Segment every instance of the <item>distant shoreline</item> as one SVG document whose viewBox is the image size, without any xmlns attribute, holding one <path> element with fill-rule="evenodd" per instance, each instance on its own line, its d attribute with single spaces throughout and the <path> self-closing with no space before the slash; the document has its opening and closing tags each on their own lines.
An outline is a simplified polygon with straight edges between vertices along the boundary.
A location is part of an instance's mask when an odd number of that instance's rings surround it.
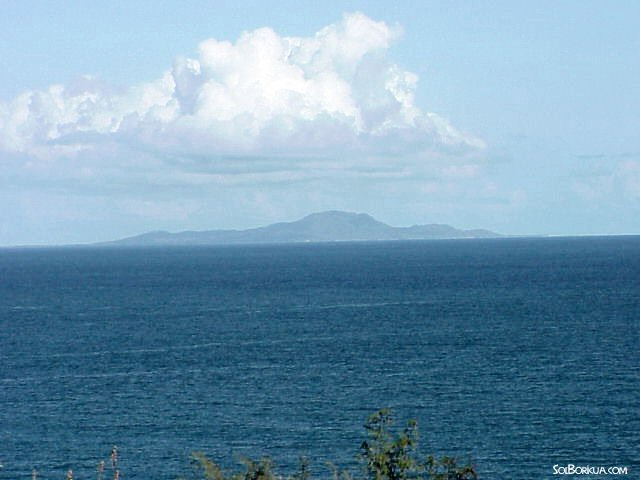
<svg viewBox="0 0 640 480">
<path fill-rule="evenodd" d="M 8 245 L 0 246 L 0 250 L 24 250 L 67 249 L 144 249 L 177 248 L 189 248 L 196 247 L 200 248 L 233 247 L 270 247 L 308 245 L 355 244 L 411 243 L 418 242 L 474 241 L 507 241 L 524 239 L 533 240 L 574 239 L 619 238 L 640 237 L 640 234 L 574 234 L 568 235 L 551 234 L 547 235 L 504 235 L 500 237 L 482 238 L 467 237 L 459 238 L 403 239 L 377 240 L 336 240 L 314 241 L 265 242 L 223 244 L 176 244 L 122 245 L 109 242 L 103 242 L 68 244 L 40 244 Z"/>
</svg>

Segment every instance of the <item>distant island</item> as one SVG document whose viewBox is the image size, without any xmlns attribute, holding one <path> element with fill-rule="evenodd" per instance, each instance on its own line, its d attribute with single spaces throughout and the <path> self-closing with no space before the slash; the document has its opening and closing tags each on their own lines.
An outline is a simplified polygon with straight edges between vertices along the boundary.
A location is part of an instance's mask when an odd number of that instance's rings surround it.
<svg viewBox="0 0 640 480">
<path fill-rule="evenodd" d="M 277 223 L 268 226 L 243 230 L 224 230 L 186 231 L 175 233 L 156 231 L 108 242 L 102 242 L 96 245 L 107 246 L 143 246 L 255 244 L 349 241 L 379 241 L 402 240 L 475 238 L 496 238 L 502 235 L 484 229 L 462 230 L 443 224 L 416 225 L 408 227 L 393 227 L 377 220 L 367 214 L 338 211 L 327 211 L 309 215 L 297 221 Z"/>
</svg>

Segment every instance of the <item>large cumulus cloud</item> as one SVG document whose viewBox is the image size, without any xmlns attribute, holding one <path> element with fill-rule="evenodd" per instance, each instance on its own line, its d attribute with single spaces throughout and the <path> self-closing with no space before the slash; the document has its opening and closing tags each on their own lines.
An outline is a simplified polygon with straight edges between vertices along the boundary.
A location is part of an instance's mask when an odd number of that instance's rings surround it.
<svg viewBox="0 0 640 480">
<path fill-rule="evenodd" d="M 89 76 L 66 85 L 54 85 L 43 91 L 28 91 L 0 105 L 0 149 L 7 164 L 24 169 L 13 176 L 68 176 L 86 180 L 127 170 L 127 177 L 136 178 L 136 168 L 147 181 L 154 171 L 158 178 L 227 181 L 229 176 L 240 175 L 254 179 L 273 178 L 275 172 L 288 172 L 284 177 L 294 180 L 309 174 L 317 176 L 348 172 L 354 174 L 397 175 L 403 167 L 419 165 L 440 154 L 458 157 L 476 153 L 484 148 L 482 140 L 462 133 L 441 116 L 420 110 L 415 103 L 416 76 L 393 63 L 387 56 L 388 47 L 400 34 L 399 29 L 374 20 L 356 12 L 308 37 L 282 37 L 268 27 L 244 33 L 233 43 L 211 39 L 201 42 L 195 58 L 179 57 L 157 80 L 125 88 L 112 88 Z"/>
</svg>

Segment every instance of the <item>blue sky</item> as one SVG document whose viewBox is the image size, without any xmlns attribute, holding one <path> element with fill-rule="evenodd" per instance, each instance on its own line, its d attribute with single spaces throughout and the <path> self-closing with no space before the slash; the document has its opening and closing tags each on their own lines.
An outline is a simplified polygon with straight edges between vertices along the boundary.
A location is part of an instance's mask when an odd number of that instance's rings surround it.
<svg viewBox="0 0 640 480">
<path fill-rule="evenodd" d="M 640 234 L 640 36 L 637 32 L 640 4 L 630 2 L 385 2 L 193 1 L 171 2 L 4 2 L 0 25 L 0 177 L 0 245 L 87 242 L 115 238 L 152 230 L 243 228 L 296 219 L 314 211 L 333 209 L 366 212 L 389 224 L 446 223 L 463 228 L 486 228 L 509 234 Z"/>
</svg>

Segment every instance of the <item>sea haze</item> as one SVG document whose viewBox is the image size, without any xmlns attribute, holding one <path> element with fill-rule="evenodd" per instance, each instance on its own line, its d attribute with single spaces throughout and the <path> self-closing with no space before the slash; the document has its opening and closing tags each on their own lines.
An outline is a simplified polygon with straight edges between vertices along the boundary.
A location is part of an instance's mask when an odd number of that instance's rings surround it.
<svg viewBox="0 0 640 480">
<path fill-rule="evenodd" d="M 0 444 L 1 478 L 27 478 L 34 467 L 43 479 L 64 478 L 64 472 L 72 467 L 76 478 L 94 478 L 96 461 L 107 458 L 113 443 L 120 448 L 120 466 L 125 478 L 172 479 L 186 472 L 189 451 L 202 450 L 229 467 L 238 455 L 270 455 L 284 471 L 295 466 L 297 455 L 309 455 L 315 472 L 325 474 L 324 460 L 352 467 L 364 432 L 362 425 L 367 415 L 382 406 L 392 407 L 399 420 L 417 418 L 425 452 L 471 457 L 483 478 L 552 479 L 553 464 L 627 466 L 634 476 L 640 467 L 640 357 L 638 346 L 640 338 L 640 237 L 593 237 L 585 238 L 496 239 L 207 247 L 0 249 Z"/>
</svg>

